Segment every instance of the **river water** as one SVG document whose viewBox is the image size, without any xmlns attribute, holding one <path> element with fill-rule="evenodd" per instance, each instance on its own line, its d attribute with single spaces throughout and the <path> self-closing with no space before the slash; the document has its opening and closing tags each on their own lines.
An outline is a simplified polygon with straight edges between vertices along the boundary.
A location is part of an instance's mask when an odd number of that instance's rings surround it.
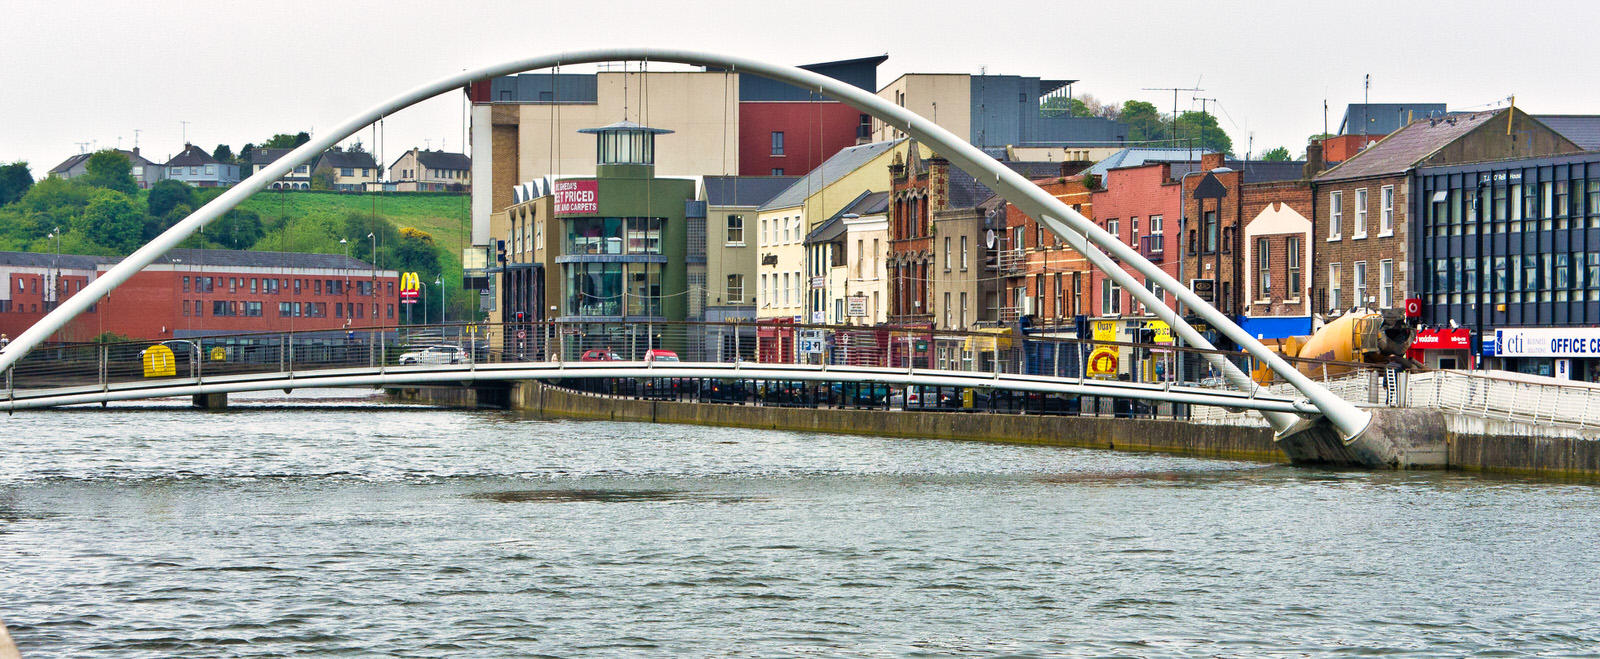
<svg viewBox="0 0 1600 659">
<path fill-rule="evenodd" d="M 917 657 L 1600 656 L 1600 490 L 1593 486 L 1444 473 L 1369 473 L 1085 450 L 630 423 L 553 421 L 496 412 L 447 411 L 392 405 L 358 391 L 235 396 L 232 411 L 204 414 L 176 404 L 20 413 L 5 420 L 0 456 L 0 612 L 26 657 L 515 657 L 546 656 Z"/>
</svg>

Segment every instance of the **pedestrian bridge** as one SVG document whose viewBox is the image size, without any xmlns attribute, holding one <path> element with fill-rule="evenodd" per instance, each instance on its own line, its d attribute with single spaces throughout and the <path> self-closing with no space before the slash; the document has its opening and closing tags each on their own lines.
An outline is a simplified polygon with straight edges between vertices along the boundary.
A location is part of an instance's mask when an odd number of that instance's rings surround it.
<svg viewBox="0 0 1600 659">
<path fill-rule="evenodd" d="M 1236 353 L 1182 349 L 1169 346 L 1025 336 L 1006 330 L 961 332 L 846 326 L 779 326 L 749 323 L 666 323 L 652 326 L 544 324 L 370 328 L 347 333 L 239 334 L 175 340 L 53 346 L 37 349 L 7 372 L 0 407 L 8 411 L 147 399 L 317 387 L 483 386 L 487 383 L 536 380 L 592 389 L 592 383 L 625 380 L 857 383 L 901 391 L 910 386 L 1143 401 L 1186 413 L 1191 406 L 1315 416 L 1319 411 L 1293 389 L 1275 391 L 1259 386 L 1243 392 L 1223 385 L 1205 358 L 1230 359 L 1249 371 L 1248 360 Z M 420 349 L 432 344 L 459 347 L 439 360 L 458 363 L 410 363 L 430 358 Z M 1357 365 L 1317 365 L 1325 380 L 1348 379 Z M 683 361 L 643 360 L 650 350 L 670 350 Z"/>
</svg>

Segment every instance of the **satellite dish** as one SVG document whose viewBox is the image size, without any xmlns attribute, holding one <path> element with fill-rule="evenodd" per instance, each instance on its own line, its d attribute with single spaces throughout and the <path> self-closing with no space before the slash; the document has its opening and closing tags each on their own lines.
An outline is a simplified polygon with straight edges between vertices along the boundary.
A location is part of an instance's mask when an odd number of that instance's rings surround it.
<svg viewBox="0 0 1600 659">
<path fill-rule="evenodd" d="M 996 232 L 992 229 L 988 229 L 986 236 L 986 246 L 991 249 L 995 248 L 996 240 Z"/>
</svg>

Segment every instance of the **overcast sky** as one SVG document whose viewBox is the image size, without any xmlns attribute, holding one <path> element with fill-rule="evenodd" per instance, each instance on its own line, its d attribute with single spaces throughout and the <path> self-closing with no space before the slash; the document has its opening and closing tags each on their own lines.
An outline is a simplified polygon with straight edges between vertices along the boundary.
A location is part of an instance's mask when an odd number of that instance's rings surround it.
<svg viewBox="0 0 1600 659">
<path fill-rule="evenodd" d="M 181 150 L 184 138 L 207 149 L 262 141 L 277 132 L 321 131 L 389 97 L 450 74 L 528 56 L 600 47 L 657 46 L 727 53 L 793 65 L 888 53 L 879 71 L 880 86 L 907 72 L 987 72 L 1080 80 L 1073 92 L 1114 101 L 1145 99 L 1170 112 L 1174 94 L 1142 88 L 1199 86 L 1205 91 L 1179 93 L 1178 110 L 1201 107 L 1191 96 L 1206 98 L 1239 152 L 1286 146 L 1299 155 L 1308 136 L 1323 131 L 1325 98 L 1328 126 L 1336 131 L 1346 104 L 1363 101 L 1363 76 L 1371 73 L 1371 102 L 1445 102 L 1452 110 L 1498 107 L 1511 95 L 1529 113 L 1600 113 L 1594 44 L 1600 2 L 1381 1 L 1041 2 L 930 0 L 884 3 L 865 0 L 638 2 L 591 0 L 580 2 L 298 2 L 107 2 L 0 0 L 0 162 L 27 160 L 36 179 L 80 149 L 78 145 L 131 148 L 136 136 L 145 156 L 158 161 Z M 450 94 L 388 119 L 380 153 L 387 162 L 412 145 L 461 150 L 464 130 L 462 95 Z"/>
</svg>

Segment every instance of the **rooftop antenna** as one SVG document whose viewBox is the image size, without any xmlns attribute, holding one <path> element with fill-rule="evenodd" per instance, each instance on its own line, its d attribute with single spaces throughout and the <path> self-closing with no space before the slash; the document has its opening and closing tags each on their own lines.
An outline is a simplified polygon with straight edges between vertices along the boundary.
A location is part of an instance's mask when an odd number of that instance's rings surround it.
<svg viewBox="0 0 1600 659">
<path fill-rule="evenodd" d="M 74 144 L 80 147 L 80 154 L 88 152 L 88 148 L 91 144 L 91 142 L 78 142 Z"/>
<path fill-rule="evenodd" d="M 142 132 L 141 129 L 134 129 L 134 148 L 138 150 L 139 144 L 139 133 Z"/>
<path fill-rule="evenodd" d="M 431 150 L 431 138 L 425 138 L 425 150 Z"/>
<path fill-rule="evenodd" d="M 189 143 L 187 139 L 186 134 L 187 124 L 191 122 L 180 120 L 179 122 L 182 127 L 182 131 L 183 141 L 186 146 Z"/>
<path fill-rule="evenodd" d="M 1154 91 L 1172 91 L 1174 98 L 1172 116 L 1171 114 L 1172 122 L 1169 137 L 1169 141 L 1176 143 L 1177 117 L 1178 92 L 1183 91 L 1199 92 L 1204 90 L 1197 87 L 1195 88 L 1142 88 L 1143 90 Z"/>
<path fill-rule="evenodd" d="M 1369 134 L 1368 120 L 1367 116 L 1368 112 L 1368 106 L 1370 102 L 1370 74 L 1364 74 L 1364 99 L 1362 111 L 1362 135 Z"/>
</svg>

